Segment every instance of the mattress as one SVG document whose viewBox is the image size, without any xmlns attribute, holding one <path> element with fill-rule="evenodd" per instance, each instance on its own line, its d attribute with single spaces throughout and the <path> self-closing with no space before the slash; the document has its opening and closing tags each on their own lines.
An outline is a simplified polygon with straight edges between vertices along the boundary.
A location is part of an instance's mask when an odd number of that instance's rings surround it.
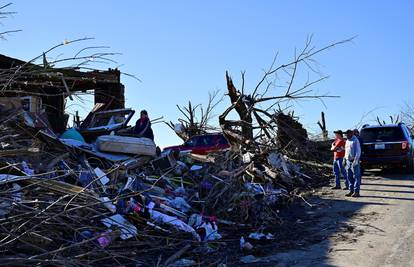
<svg viewBox="0 0 414 267">
<path fill-rule="evenodd" d="M 156 155 L 156 145 L 151 139 L 147 138 L 140 138 L 124 136 L 108 135 L 98 136 L 96 143 L 98 150 L 105 152 L 123 153 L 139 155 L 154 156 Z"/>
</svg>

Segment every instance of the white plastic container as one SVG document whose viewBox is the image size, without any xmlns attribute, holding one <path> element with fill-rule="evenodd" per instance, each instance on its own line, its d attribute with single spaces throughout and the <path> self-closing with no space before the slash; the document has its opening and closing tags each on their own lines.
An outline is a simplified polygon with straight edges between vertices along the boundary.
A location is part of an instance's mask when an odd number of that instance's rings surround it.
<svg viewBox="0 0 414 267">
<path fill-rule="evenodd" d="M 98 150 L 105 152 L 123 153 L 139 155 L 154 156 L 156 155 L 156 146 L 154 142 L 150 139 L 146 138 L 140 138 L 123 136 L 107 135 L 97 137 L 96 143 Z"/>
</svg>

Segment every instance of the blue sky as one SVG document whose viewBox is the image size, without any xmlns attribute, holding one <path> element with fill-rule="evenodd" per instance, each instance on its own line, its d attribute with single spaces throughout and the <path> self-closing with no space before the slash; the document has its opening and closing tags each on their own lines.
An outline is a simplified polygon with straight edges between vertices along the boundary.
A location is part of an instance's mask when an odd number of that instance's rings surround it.
<svg viewBox="0 0 414 267">
<path fill-rule="evenodd" d="M 115 57 L 122 71 L 135 74 L 142 82 L 126 77 L 121 78 L 126 87 L 127 106 L 140 110 L 146 108 L 152 118 L 163 116 L 168 120 L 176 121 L 179 115 L 175 105 L 184 105 L 190 100 L 194 103 L 206 103 L 209 91 L 220 90 L 224 93 L 226 88 L 224 76 L 226 69 L 231 73 L 236 83 L 240 82 L 240 71 L 246 71 L 247 86 L 251 88 L 261 78 L 262 70 L 270 64 L 275 54 L 279 52 L 279 64 L 284 63 L 293 56 L 294 48 L 302 47 L 307 37 L 313 33 L 314 45 L 320 47 L 330 43 L 357 35 L 353 42 L 330 50 L 317 57 L 323 73 L 331 77 L 313 88 L 318 92 L 342 96 L 337 99 L 327 99 L 324 105 L 317 101 L 307 101 L 295 104 L 295 114 L 300 115 L 302 123 L 312 132 L 318 132 L 317 122 L 322 110 L 327 114 L 327 125 L 330 130 L 350 128 L 358 123 L 364 114 L 376 108 L 375 115 L 385 118 L 389 115 L 397 114 L 404 102 L 414 102 L 411 92 L 414 81 L 413 68 L 414 26 L 414 1 L 203 1 L 79 1 L 30 1 L 16 0 L 10 9 L 19 13 L 4 21 L 1 27 L 5 29 L 16 28 L 24 31 L 9 36 L 7 41 L 1 41 L 1 53 L 23 59 L 30 59 L 52 46 L 63 41 L 88 36 L 96 39 L 82 45 L 107 45 L 111 47 L 110 51 L 123 53 Z M 164 125 L 154 125 L 156 141 L 160 146 L 179 143 L 179 139 Z M 78 49 L 74 46 L 62 51 L 67 55 L 73 55 Z M 227 98 L 215 112 L 221 113 L 229 103 Z M 91 104 L 86 102 L 80 110 L 89 110 Z M 370 122 L 375 116 L 371 113 L 365 120 Z M 109 65 L 104 68 L 117 66 Z"/>
</svg>

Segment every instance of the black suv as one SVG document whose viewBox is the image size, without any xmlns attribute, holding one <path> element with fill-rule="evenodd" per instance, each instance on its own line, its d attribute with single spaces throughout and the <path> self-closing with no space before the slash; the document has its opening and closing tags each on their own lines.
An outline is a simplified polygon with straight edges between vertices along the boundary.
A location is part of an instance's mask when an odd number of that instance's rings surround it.
<svg viewBox="0 0 414 267">
<path fill-rule="evenodd" d="M 393 166 L 404 166 L 411 172 L 414 168 L 414 160 L 413 147 L 414 143 L 412 134 L 404 123 L 397 124 L 394 124 L 378 126 L 372 126 L 366 125 L 361 128 L 362 150 L 361 162 L 363 168 Z"/>
</svg>

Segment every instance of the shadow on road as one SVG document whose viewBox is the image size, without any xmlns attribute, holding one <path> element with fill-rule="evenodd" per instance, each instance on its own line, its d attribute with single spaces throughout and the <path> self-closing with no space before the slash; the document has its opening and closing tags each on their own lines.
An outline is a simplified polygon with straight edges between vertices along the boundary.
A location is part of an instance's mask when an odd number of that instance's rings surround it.
<svg viewBox="0 0 414 267">
<path fill-rule="evenodd" d="M 367 195 L 363 195 L 363 197 L 367 198 L 382 199 L 399 200 L 410 201 L 414 201 L 414 198 L 398 197 L 383 196 Z"/>
<path fill-rule="evenodd" d="M 375 189 L 364 189 L 364 192 L 370 191 L 375 192 L 394 193 L 405 194 L 414 194 L 414 191 L 407 191 L 391 190 Z M 369 197 L 365 195 L 364 195 L 364 197 Z"/>
<path fill-rule="evenodd" d="M 357 215 L 361 218 L 376 215 L 374 214 L 362 214 L 358 212 L 366 205 L 379 205 L 383 206 L 389 204 L 361 200 L 353 202 L 321 196 L 308 200 L 312 203 L 313 207 L 303 204 L 297 204 L 281 211 L 281 217 L 288 222 L 280 228 L 276 234 L 277 241 L 269 245 L 268 251 L 261 251 L 259 255 L 255 254 L 257 262 L 250 262 L 245 266 L 331 266 L 325 262 L 332 251 L 330 240 L 340 240 L 344 242 L 355 242 L 355 238 L 362 233 L 355 232 L 355 225 L 349 224 L 349 220 Z M 312 250 L 312 255 L 308 255 L 310 250 Z M 270 255 L 270 256 L 261 257 L 260 255 Z"/>
<path fill-rule="evenodd" d="M 324 188 L 320 195 L 308 200 L 312 205 L 312 207 L 304 203 L 299 203 L 280 211 L 280 215 L 286 222 L 276 235 L 278 241 L 272 243 L 270 249 L 263 254 L 268 256 L 256 257 L 254 261 L 247 264 L 249 266 L 331 266 L 328 261 L 330 254 L 342 250 L 334 248 L 333 243 L 342 242 L 353 244 L 365 233 L 356 227 L 361 224 L 367 229 L 374 231 L 379 235 L 385 235 L 384 231 L 369 224 L 369 219 L 379 218 L 379 214 L 374 212 L 366 213 L 361 210 L 368 205 L 386 206 L 395 204 L 387 200 L 406 201 L 414 201 L 414 191 L 403 191 L 404 188 L 414 188 L 413 175 L 398 175 L 381 172 L 367 172 L 372 176 L 363 177 L 363 184 L 361 190 L 362 197 L 357 199 L 344 198 L 346 191 L 339 190 L 333 191 Z M 396 190 L 384 190 L 384 186 L 398 189 Z M 370 182 L 377 179 L 379 182 Z M 377 175 L 383 175 L 380 179 Z"/>
<path fill-rule="evenodd" d="M 363 182 L 363 185 L 379 186 L 392 187 L 399 187 L 414 188 L 414 185 L 410 185 L 398 184 L 389 184 L 373 183 L 369 183 Z"/>
</svg>

